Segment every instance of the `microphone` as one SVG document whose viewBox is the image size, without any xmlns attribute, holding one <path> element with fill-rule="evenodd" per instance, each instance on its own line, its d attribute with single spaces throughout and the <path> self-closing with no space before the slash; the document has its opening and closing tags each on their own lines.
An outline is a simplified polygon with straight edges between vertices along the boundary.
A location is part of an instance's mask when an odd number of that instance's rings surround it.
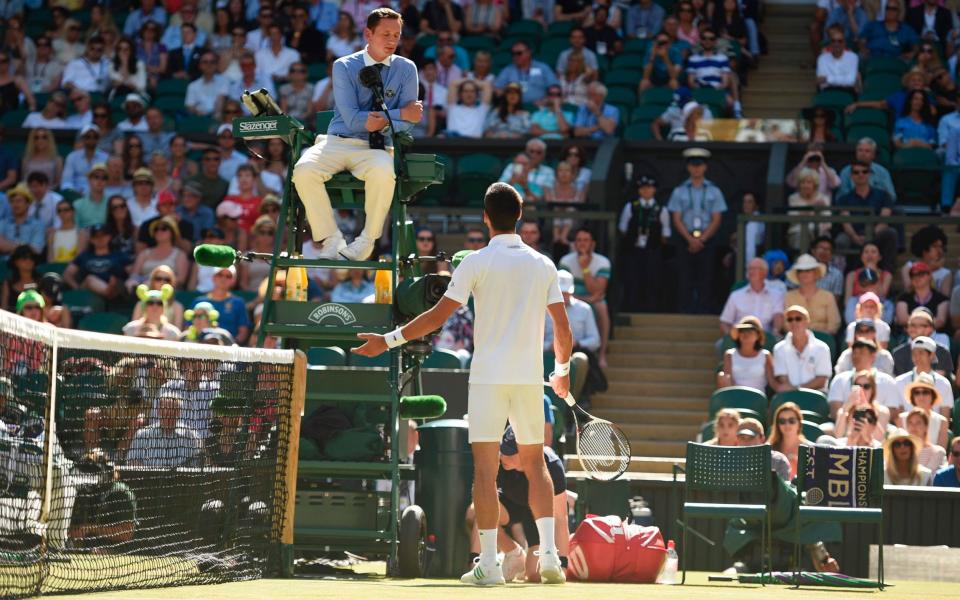
<svg viewBox="0 0 960 600">
<path fill-rule="evenodd" d="M 399 408 L 400 418 L 405 419 L 417 419 L 434 418 L 442 416 L 446 411 L 446 402 L 442 396 L 434 395 L 423 395 L 419 396 L 401 396 Z"/>
<path fill-rule="evenodd" d="M 366 66 L 361 69 L 358 75 L 359 82 L 365 87 L 371 90 L 374 96 L 375 102 L 382 107 L 385 113 L 387 110 L 383 96 L 383 84 L 380 72 L 375 66 Z"/>
<path fill-rule="evenodd" d="M 223 268 L 228 268 L 244 257 L 233 248 L 225 245 L 207 244 L 201 244 L 196 247 L 193 254 L 197 263 L 203 266 Z"/>
</svg>

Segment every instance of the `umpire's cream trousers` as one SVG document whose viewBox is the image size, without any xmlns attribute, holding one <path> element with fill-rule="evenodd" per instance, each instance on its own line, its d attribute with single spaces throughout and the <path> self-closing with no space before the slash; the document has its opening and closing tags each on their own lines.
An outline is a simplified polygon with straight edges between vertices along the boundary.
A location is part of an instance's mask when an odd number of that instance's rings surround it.
<svg viewBox="0 0 960 600">
<path fill-rule="evenodd" d="M 347 170 L 365 183 L 365 223 L 362 235 L 371 240 L 376 240 L 381 236 L 384 223 L 393 198 L 396 179 L 392 154 L 392 149 L 385 150 L 371 149 L 367 140 L 340 137 L 333 135 L 318 135 L 314 146 L 305 151 L 295 165 L 292 179 L 305 208 L 305 213 L 315 241 L 321 241 L 335 234 L 337 228 L 325 183 L 336 173 Z"/>
</svg>

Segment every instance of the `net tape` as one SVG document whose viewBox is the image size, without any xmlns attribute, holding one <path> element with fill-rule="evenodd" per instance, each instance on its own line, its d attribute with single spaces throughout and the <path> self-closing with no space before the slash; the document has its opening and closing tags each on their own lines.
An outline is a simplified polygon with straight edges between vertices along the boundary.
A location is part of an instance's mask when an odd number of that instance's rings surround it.
<svg viewBox="0 0 960 600">
<path fill-rule="evenodd" d="M 581 465 L 597 479 L 609 480 L 614 479 L 626 470 L 631 460 L 631 448 L 628 440 L 619 428 L 608 422 L 601 420 L 591 420 L 581 427 L 577 443 L 579 457 Z"/>
<path fill-rule="evenodd" d="M 282 531 L 286 498 L 284 467 L 291 416 L 293 352 L 158 341 L 58 329 L 0 311 L 0 392 L 0 597 L 22 597 L 36 594 L 222 582 L 262 577 Z"/>
</svg>

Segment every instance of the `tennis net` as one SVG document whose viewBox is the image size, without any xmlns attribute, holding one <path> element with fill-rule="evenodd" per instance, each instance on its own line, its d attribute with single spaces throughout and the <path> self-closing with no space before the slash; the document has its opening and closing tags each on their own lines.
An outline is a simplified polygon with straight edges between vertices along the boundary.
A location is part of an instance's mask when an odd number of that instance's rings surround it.
<svg viewBox="0 0 960 600">
<path fill-rule="evenodd" d="M 0 597 L 23 597 L 37 594 L 212 583 L 261 577 L 277 564 L 281 537 L 289 523 L 286 472 L 292 420 L 294 352 L 159 341 L 57 329 L 0 311 Z"/>
</svg>

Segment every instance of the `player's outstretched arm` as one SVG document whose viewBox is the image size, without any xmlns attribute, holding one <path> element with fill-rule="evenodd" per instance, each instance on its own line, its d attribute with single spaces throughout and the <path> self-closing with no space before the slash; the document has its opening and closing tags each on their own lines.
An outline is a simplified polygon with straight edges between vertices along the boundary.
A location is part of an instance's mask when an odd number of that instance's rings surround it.
<svg viewBox="0 0 960 600">
<path fill-rule="evenodd" d="M 547 305 L 548 313 L 553 321 L 554 331 L 554 350 L 556 363 L 569 363 L 572 351 L 573 341 L 573 335 L 564 303 L 560 302 Z M 551 374 L 550 383 L 553 390 L 561 399 L 566 398 L 569 393 L 569 373 L 560 376 Z"/>
<path fill-rule="evenodd" d="M 448 319 L 462 304 L 444 296 L 437 304 L 401 328 L 400 331 L 404 339 L 409 340 L 417 339 L 441 328 Z M 364 344 L 351 350 L 354 353 L 370 357 L 375 357 L 386 351 L 388 346 L 384 335 L 369 333 L 359 333 L 358 338 L 365 341 Z"/>
</svg>

